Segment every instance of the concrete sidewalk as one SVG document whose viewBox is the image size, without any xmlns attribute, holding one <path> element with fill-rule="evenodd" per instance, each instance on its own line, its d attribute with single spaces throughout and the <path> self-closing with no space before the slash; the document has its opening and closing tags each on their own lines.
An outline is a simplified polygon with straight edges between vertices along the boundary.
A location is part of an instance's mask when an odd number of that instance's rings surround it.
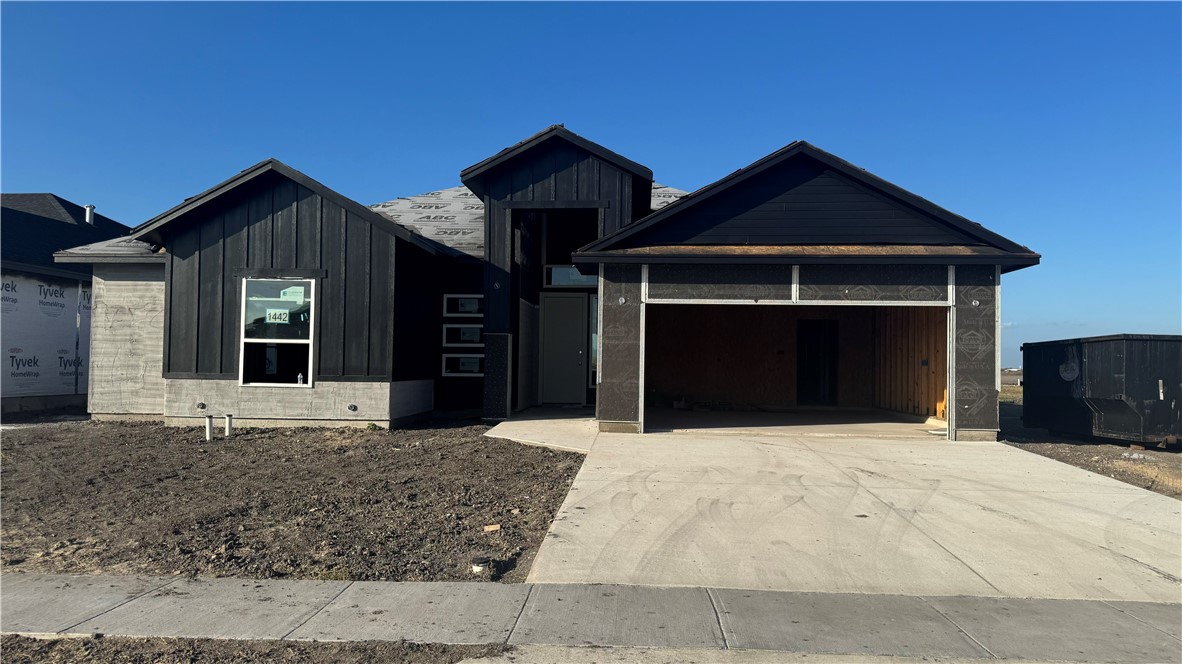
<svg viewBox="0 0 1182 664">
<path fill-rule="evenodd" d="M 0 577 L 0 632 L 25 634 L 154 636 L 232 639 L 353 640 L 398 640 L 461 644 L 500 642 L 521 645 L 757 650 L 839 655 L 1054 661 L 1182 662 L 1182 605 L 1140 602 L 777 592 L 724 589 L 600 585 L 457 583 L 407 583 L 168 578 L 6 574 Z"/>
</svg>

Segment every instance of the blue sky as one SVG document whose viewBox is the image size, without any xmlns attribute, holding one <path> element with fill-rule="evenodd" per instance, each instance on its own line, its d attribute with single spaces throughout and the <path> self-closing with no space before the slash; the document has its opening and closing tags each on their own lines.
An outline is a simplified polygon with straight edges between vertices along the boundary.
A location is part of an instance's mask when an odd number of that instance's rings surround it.
<svg viewBox="0 0 1182 664">
<path fill-rule="evenodd" d="M 459 170 L 555 122 L 652 168 L 660 182 L 691 191 L 799 138 L 819 146 L 1043 254 L 1043 264 L 1003 279 L 1003 364 L 1016 366 L 1023 341 L 1123 332 L 1182 333 L 1182 4 L 1177 3 L 397 4 L 294 4 L 2 3 L 0 44 L 0 184 L 5 192 L 51 191 L 133 226 L 266 157 L 275 156 L 364 204 L 458 184 Z"/>
</svg>

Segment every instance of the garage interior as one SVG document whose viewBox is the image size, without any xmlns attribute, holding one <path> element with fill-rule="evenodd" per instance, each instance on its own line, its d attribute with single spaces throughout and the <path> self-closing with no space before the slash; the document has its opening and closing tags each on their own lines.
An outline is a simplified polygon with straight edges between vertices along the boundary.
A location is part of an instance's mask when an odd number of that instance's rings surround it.
<svg viewBox="0 0 1182 664">
<path fill-rule="evenodd" d="M 947 308 L 938 306 L 806 306 L 687 304 L 651 304 L 646 307 L 645 384 L 645 427 L 647 431 L 704 428 L 908 423 L 918 433 L 945 427 L 947 402 Z"/>
</svg>

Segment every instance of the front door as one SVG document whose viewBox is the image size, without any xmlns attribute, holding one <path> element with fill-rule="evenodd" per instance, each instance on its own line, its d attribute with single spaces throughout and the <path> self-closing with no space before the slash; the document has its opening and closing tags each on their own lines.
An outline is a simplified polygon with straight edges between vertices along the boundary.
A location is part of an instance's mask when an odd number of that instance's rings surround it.
<svg viewBox="0 0 1182 664">
<path fill-rule="evenodd" d="M 582 293 L 541 293 L 542 333 L 542 363 L 541 402 L 556 404 L 585 404 L 587 388 L 587 314 L 588 310 L 587 295 Z"/>
</svg>

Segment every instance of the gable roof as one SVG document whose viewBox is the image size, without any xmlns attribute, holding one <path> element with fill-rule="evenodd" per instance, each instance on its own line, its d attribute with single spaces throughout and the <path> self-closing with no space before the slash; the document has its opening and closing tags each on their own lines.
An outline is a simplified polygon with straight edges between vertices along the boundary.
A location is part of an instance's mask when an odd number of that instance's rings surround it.
<svg viewBox="0 0 1182 664">
<path fill-rule="evenodd" d="M 51 193 L 0 194 L 0 260 L 6 268 L 52 275 L 73 277 L 79 275 L 88 276 L 89 270 L 65 269 L 54 266 L 54 252 L 81 244 L 91 243 L 124 235 L 129 230 L 123 224 L 96 212 L 93 225 L 86 223 L 86 208 Z"/>
<path fill-rule="evenodd" d="M 439 247 L 434 243 L 418 236 L 401 226 L 393 223 L 373 210 L 335 191 L 275 158 L 269 158 L 244 170 L 225 181 L 203 192 L 185 200 L 181 203 L 132 229 L 130 238 L 150 241 L 160 245 L 162 239 L 160 229 L 180 218 L 232 191 L 269 173 L 277 173 L 299 184 L 375 225 L 391 230 L 395 236 L 434 254 L 439 253 Z"/>
<path fill-rule="evenodd" d="M 370 206 L 376 212 L 424 237 L 447 247 L 448 252 L 454 255 L 465 255 L 483 259 L 485 236 L 483 201 L 466 187 L 460 186 L 430 192 L 416 196 L 402 197 Z M 659 209 L 686 195 L 685 191 L 654 183 L 651 190 L 650 205 L 653 210 Z"/>
<path fill-rule="evenodd" d="M 943 225 L 960 235 L 997 250 L 991 253 L 1012 257 L 1026 265 L 1037 264 L 1039 256 L 1029 249 L 997 234 L 970 220 L 951 212 L 804 141 L 796 141 L 754 163 L 692 193 L 642 219 L 582 248 L 575 256 L 586 262 L 609 257 L 627 248 L 632 256 L 641 253 L 627 241 L 650 229 L 662 225 L 676 223 L 677 219 L 725 193 L 735 191 L 745 182 L 791 160 L 803 158 L 811 158 L 826 168 L 873 192 L 917 211 Z M 672 255 L 670 248 L 666 247 L 654 254 Z M 731 250 L 721 252 L 733 255 L 744 253 Z M 770 252 L 755 252 L 767 257 Z"/>
<path fill-rule="evenodd" d="M 492 156 L 462 170 L 460 176 L 462 181 L 466 184 L 493 169 L 551 140 L 557 139 L 564 140 L 577 146 L 603 160 L 631 174 L 650 181 L 654 178 L 651 169 L 626 158 L 565 128 L 563 124 L 554 124 L 514 145 L 500 151 Z"/>
</svg>

